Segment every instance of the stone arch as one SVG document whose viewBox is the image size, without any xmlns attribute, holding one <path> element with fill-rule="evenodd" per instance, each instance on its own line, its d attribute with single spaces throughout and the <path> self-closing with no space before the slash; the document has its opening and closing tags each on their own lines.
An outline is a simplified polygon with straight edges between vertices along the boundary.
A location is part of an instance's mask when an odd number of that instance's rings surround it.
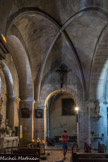
<svg viewBox="0 0 108 162">
<path fill-rule="evenodd" d="M 94 65 L 95 60 L 95 56 L 98 45 L 101 38 L 105 30 L 108 25 L 108 24 L 107 22 L 101 31 L 98 37 L 95 47 L 92 59 L 90 72 L 89 83 L 89 94 L 90 92 L 90 90 L 91 86 L 90 88 L 91 82 L 92 78 L 91 80 L 92 76 L 92 69 Z M 90 94 L 89 95 L 90 98 Z"/>
<path fill-rule="evenodd" d="M 6 29 L 6 34 L 8 30 L 8 29 L 11 25 L 14 20 L 15 19 L 22 14 L 26 13 L 27 12 L 35 12 L 44 16 L 54 23 L 60 30 L 59 31 L 55 37 L 54 40 L 51 45 L 47 53 L 46 57 L 45 57 L 42 65 L 40 74 L 38 84 L 38 86 L 34 85 L 34 89 L 36 87 L 38 87 L 37 94 L 37 100 L 39 100 L 41 85 L 43 73 L 47 59 L 49 55 L 52 48 L 60 34 L 63 33 L 68 41 L 70 46 L 74 52 L 77 63 L 78 63 L 81 75 L 82 82 L 83 88 L 83 90 L 85 94 L 85 98 L 87 98 L 87 89 L 85 80 L 82 67 L 81 63 L 76 50 L 74 46 L 72 41 L 69 38 L 69 37 L 65 31 L 66 26 L 68 26 L 72 21 L 72 19 L 74 19 L 81 13 L 83 13 L 90 10 L 95 11 L 97 11 L 101 13 L 106 17 L 107 16 L 107 12 L 101 8 L 97 7 L 87 7 L 83 9 L 82 9 L 71 16 L 68 20 L 69 21 L 66 21 L 62 27 L 59 24 L 52 16 L 42 10 L 38 8 L 32 7 L 26 7 L 24 8 L 23 8 L 17 11 L 10 16 L 7 22 Z M 36 81 L 37 81 L 36 79 L 35 83 L 36 85 Z M 35 98 L 36 100 L 36 97 Z"/>
<path fill-rule="evenodd" d="M 90 88 L 90 99 L 92 103 L 94 106 L 92 107 L 91 108 L 91 113 L 94 119 L 95 120 L 91 120 L 91 130 L 94 131 L 95 134 L 104 134 L 105 139 L 104 140 L 104 141 L 108 147 L 108 133 L 107 126 L 108 128 L 107 121 L 107 116 L 108 98 L 108 81 L 107 83 L 108 75 L 108 22 L 104 27 L 97 43 L 97 45 L 94 54 L 92 69 L 91 73 Z M 95 110 L 95 103 L 97 100 L 99 104 L 98 109 L 99 112 L 96 114 Z M 97 143 L 95 141 L 91 140 L 91 143 L 93 147 L 97 147 Z M 96 116 L 97 114 L 97 118 L 98 117 L 96 121 Z"/>
<path fill-rule="evenodd" d="M 6 107 L 6 117 L 8 120 L 8 122 L 9 126 L 14 127 L 14 116 L 15 102 L 15 98 L 16 98 L 14 90 L 14 85 L 12 76 L 10 71 L 6 64 L 2 61 L 0 63 L 2 72 L 3 72 L 5 78 L 6 84 L 6 98 L 7 96 L 6 100 L 6 104 L 7 102 Z"/>
<path fill-rule="evenodd" d="M 108 33 L 108 24 L 106 24 L 103 30 L 99 39 L 95 50 L 93 62 L 91 71 L 90 88 L 90 99 L 92 99 L 92 98 L 101 100 L 105 101 L 104 92 L 105 88 L 104 90 L 105 80 L 106 72 L 108 65 L 108 60 L 107 62 L 108 56 L 107 51 L 108 43 L 107 45 L 108 37 L 107 39 Z"/>
<path fill-rule="evenodd" d="M 3 72 L 5 77 L 6 83 L 7 94 L 5 95 L 10 96 L 16 97 L 15 96 L 14 88 L 13 79 L 11 73 L 9 69 L 6 64 L 2 61 L 0 62 L 1 68 L 1 69 Z"/>
<path fill-rule="evenodd" d="M 37 79 L 35 79 L 35 81 L 34 90 L 37 86 L 38 88 L 37 89 L 37 93 L 36 95 L 34 94 L 35 99 L 38 100 L 39 100 L 40 94 L 41 85 L 42 79 L 43 74 L 47 59 L 49 54 L 50 54 L 51 50 L 57 39 L 60 35 L 62 33 L 63 33 L 70 46 L 72 50 L 73 52 L 74 50 L 74 56 L 77 62 L 79 69 L 81 77 L 81 79 L 83 90 L 83 95 L 87 96 L 86 84 L 85 81 L 83 72 L 82 67 L 79 56 L 78 55 L 73 43 L 70 39 L 68 35 L 64 30 L 65 30 L 66 25 L 64 24 L 62 28 L 57 21 L 51 16 L 47 13 L 37 8 L 32 8 L 32 7 L 30 8 L 24 8 L 17 12 L 16 11 L 13 15 L 12 14 L 8 20 L 6 28 L 6 34 L 8 30 L 8 29 L 11 25 L 14 20 L 18 17 L 27 12 L 30 13 L 28 12 L 33 12 L 41 15 L 45 17 L 49 20 L 55 25 L 58 27 L 59 31 L 55 37 L 52 44 L 51 44 L 45 57 L 42 62 L 42 65 L 41 70 L 39 76 L 38 82 L 38 86 L 36 84 Z M 87 10 L 85 10 L 85 9 L 78 12 L 71 16 L 73 17 L 69 18 L 69 23 L 68 22 L 65 24 L 68 24 L 71 22 L 70 19 L 74 19 L 74 17 L 77 17 L 80 12 L 83 12 Z"/>
<path fill-rule="evenodd" d="M 61 33 L 63 33 L 68 41 L 69 44 L 72 50 L 73 50 L 74 56 L 79 67 L 80 72 L 81 76 L 81 79 L 83 87 L 83 94 L 85 99 L 88 99 L 88 95 L 87 90 L 86 83 L 83 71 L 82 65 L 76 49 L 72 41 L 68 36 L 68 35 L 65 30 L 68 25 L 81 13 L 91 10 L 96 11 L 98 11 L 106 16 L 107 13 L 103 10 L 101 8 L 95 7 L 90 7 L 83 9 L 79 11 L 70 17 L 63 25 L 57 33 L 49 48 L 45 58 L 44 57 L 44 62 L 43 62 L 39 78 L 38 92 L 37 96 L 37 100 L 39 100 L 40 95 L 41 87 L 42 78 L 45 66 L 47 63 L 48 58 L 54 45 Z"/>
<path fill-rule="evenodd" d="M 20 41 L 16 36 L 12 35 L 11 35 L 7 37 L 8 45 L 12 56 L 18 73 L 19 83 L 19 95 L 20 99 L 22 99 L 33 98 L 33 94 L 32 79 L 31 70 L 28 58 L 27 57 L 26 52 L 23 46 Z"/>
<path fill-rule="evenodd" d="M 76 106 L 79 106 L 79 102 L 76 97 L 77 96 L 75 96 L 71 93 L 65 90 L 57 90 L 55 91 L 54 91 L 48 95 L 46 99 L 45 98 L 44 107 L 44 140 L 46 140 L 46 136 L 50 135 L 49 134 L 49 128 L 48 124 L 49 122 L 48 107 L 48 102 L 51 98 L 52 97 L 55 95 L 57 95 L 61 93 L 61 94 L 68 95 L 69 94 L 74 101 Z"/>
</svg>

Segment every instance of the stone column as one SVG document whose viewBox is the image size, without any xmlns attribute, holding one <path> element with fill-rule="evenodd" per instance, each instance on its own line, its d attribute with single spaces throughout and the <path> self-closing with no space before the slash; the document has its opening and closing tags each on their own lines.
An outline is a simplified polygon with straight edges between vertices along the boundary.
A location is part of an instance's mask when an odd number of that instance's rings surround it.
<svg viewBox="0 0 108 162">
<path fill-rule="evenodd" d="M 50 125 L 49 112 L 49 108 L 50 107 L 46 108 L 46 136 L 49 137 L 50 137 Z"/>
<path fill-rule="evenodd" d="M 37 114 L 35 113 L 34 125 L 35 133 L 35 139 L 40 138 L 42 141 L 44 138 L 44 104 L 42 101 L 39 105 L 39 103 L 35 103 L 35 112 L 38 111 L 40 111 L 40 117 L 35 115 Z"/>
<path fill-rule="evenodd" d="M 20 103 L 20 109 L 19 107 L 20 113 L 20 119 L 19 121 L 20 129 L 22 129 L 22 137 L 19 137 L 25 140 L 29 140 L 30 141 L 34 139 L 34 103 L 33 99 L 27 99 L 25 100 L 21 100 Z M 26 110 L 28 111 L 24 111 L 23 112 L 24 108 L 28 108 Z M 22 118 L 22 111 L 24 115 Z M 29 117 L 28 115 L 29 113 Z M 25 116 L 27 117 L 24 117 Z"/>
<path fill-rule="evenodd" d="M 89 113 L 88 104 L 86 103 L 84 103 L 83 106 L 81 106 L 79 114 L 79 118 L 78 121 L 79 119 L 78 126 L 79 131 L 78 129 L 79 135 L 78 139 L 79 149 L 84 149 L 84 142 L 87 142 L 89 145 L 90 141 L 90 117 Z"/>
<path fill-rule="evenodd" d="M 13 128 L 14 126 L 14 117 L 15 103 L 15 99 L 16 97 L 12 95 L 9 95 L 7 98 L 7 113 L 6 111 L 7 115 L 6 114 L 8 121 L 8 125 Z"/>
<path fill-rule="evenodd" d="M 88 144 L 92 145 L 91 144 L 91 105 L 92 104 L 88 103 L 88 136 L 89 140 L 88 138 Z"/>
<path fill-rule="evenodd" d="M 14 125 L 17 127 L 19 127 L 19 108 L 20 98 L 16 97 L 15 100 L 15 105 L 14 118 Z"/>
<path fill-rule="evenodd" d="M 104 103 L 101 99 L 99 103 L 100 111 L 97 113 L 95 110 L 95 102 L 96 101 L 92 102 L 93 107 L 92 105 L 91 114 L 91 131 L 93 132 L 91 140 L 91 145 L 93 149 L 97 149 L 98 147 L 98 142 L 100 142 L 106 145 L 108 145 L 108 141 L 107 128 L 108 128 L 107 121 L 107 111 L 108 103 Z M 96 136 L 96 140 L 95 138 Z"/>
</svg>

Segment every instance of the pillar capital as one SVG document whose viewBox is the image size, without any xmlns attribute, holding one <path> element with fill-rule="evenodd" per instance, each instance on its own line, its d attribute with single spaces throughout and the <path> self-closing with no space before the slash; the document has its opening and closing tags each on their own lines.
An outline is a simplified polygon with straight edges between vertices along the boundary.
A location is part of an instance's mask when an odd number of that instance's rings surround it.
<svg viewBox="0 0 108 162">
<path fill-rule="evenodd" d="M 41 103 L 41 101 L 39 100 L 35 100 L 35 104 L 40 105 Z"/>
<path fill-rule="evenodd" d="M 16 96 L 15 101 L 19 103 L 21 100 L 18 96 L 17 98 Z"/>
<path fill-rule="evenodd" d="M 33 98 L 30 98 L 26 99 L 20 100 L 20 108 L 32 108 L 34 104 L 34 102 L 35 102 Z"/>
<path fill-rule="evenodd" d="M 32 98 L 28 98 L 24 99 L 20 99 L 21 102 L 33 102 L 35 100 Z"/>
<path fill-rule="evenodd" d="M 16 98 L 16 96 L 14 95 L 7 95 L 7 99 L 11 100 L 15 100 Z"/>
</svg>

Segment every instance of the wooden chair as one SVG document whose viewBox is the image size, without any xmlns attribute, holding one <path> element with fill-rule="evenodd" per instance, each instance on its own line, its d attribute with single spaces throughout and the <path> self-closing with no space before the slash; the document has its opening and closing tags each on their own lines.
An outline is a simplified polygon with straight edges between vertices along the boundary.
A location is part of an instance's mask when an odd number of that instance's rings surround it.
<svg viewBox="0 0 108 162">
<path fill-rule="evenodd" d="M 105 153 L 106 151 L 106 146 L 105 145 L 100 143 L 99 141 L 98 143 L 98 153 Z"/>
<path fill-rule="evenodd" d="M 91 146 L 89 145 L 85 142 L 84 143 L 84 151 L 90 153 L 91 153 Z"/>
</svg>

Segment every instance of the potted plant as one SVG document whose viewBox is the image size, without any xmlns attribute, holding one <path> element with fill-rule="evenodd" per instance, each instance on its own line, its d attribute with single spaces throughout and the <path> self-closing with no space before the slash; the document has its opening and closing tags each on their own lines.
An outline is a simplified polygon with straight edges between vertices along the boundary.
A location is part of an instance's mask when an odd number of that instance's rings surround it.
<svg viewBox="0 0 108 162">
<path fill-rule="evenodd" d="M 9 130 L 10 129 L 6 128 L 6 136 L 9 137 Z"/>
<path fill-rule="evenodd" d="M 3 137 L 5 132 L 6 132 L 5 129 L 6 128 L 2 128 L 0 129 L 1 137 Z"/>
<path fill-rule="evenodd" d="M 12 131 L 12 136 L 16 136 L 15 135 L 16 132 L 14 128 Z"/>
</svg>

